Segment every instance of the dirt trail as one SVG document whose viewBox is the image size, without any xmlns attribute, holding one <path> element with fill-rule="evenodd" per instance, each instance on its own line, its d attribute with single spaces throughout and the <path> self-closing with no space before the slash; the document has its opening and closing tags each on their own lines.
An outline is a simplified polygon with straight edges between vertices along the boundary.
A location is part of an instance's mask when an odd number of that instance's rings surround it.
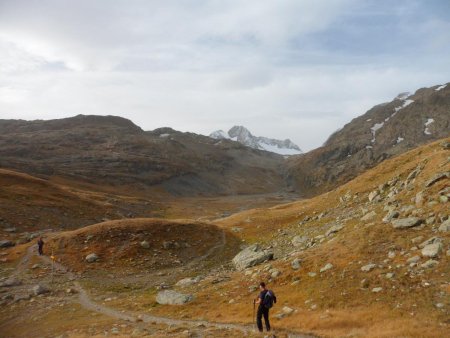
<svg viewBox="0 0 450 338">
<path fill-rule="evenodd" d="M 171 326 L 193 327 L 198 329 L 203 328 L 228 329 L 240 331 L 245 335 L 255 331 L 254 325 L 247 325 L 231 323 L 222 323 L 199 320 L 176 319 L 165 317 L 155 316 L 147 314 L 137 313 L 130 311 L 119 310 L 97 303 L 90 297 L 88 292 L 83 288 L 77 280 L 77 276 L 71 272 L 63 265 L 57 262 L 53 262 L 53 266 L 56 271 L 63 272 L 68 279 L 73 281 L 74 288 L 78 291 L 79 302 L 85 309 L 99 313 L 114 318 L 132 322 L 136 322 L 141 321 L 147 323 L 163 324 Z M 18 265 L 13 275 L 16 276 L 24 271 L 32 256 L 36 256 L 36 245 L 31 245 L 27 250 Z M 206 258 L 216 250 L 222 247 L 226 244 L 226 236 L 224 232 L 222 240 L 205 254 L 189 264 L 194 264 Z M 291 331 L 284 330 L 278 333 L 286 334 L 292 338 L 313 338 L 314 336 L 299 333 Z M 50 257 L 46 256 L 37 256 L 45 263 L 51 265 L 52 261 Z"/>
</svg>

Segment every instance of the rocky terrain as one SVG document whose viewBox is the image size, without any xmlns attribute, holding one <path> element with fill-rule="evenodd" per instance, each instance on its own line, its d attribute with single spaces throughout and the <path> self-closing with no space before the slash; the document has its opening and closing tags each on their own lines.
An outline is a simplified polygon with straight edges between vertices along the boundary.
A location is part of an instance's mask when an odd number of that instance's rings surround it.
<svg viewBox="0 0 450 338">
<path fill-rule="evenodd" d="M 281 165 L 283 158 L 279 155 L 248 148 L 236 142 L 219 142 L 208 137 L 189 133 L 181 133 L 168 128 L 162 128 L 149 132 L 145 132 L 128 120 L 119 117 L 107 116 L 86 116 L 80 115 L 72 118 L 44 121 L 0 120 L 0 167 L 14 169 L 47 179 L 57 177 L 88 184 L 103 185 L 110 188 L 124 187 L 145 192 L 163 191 L 176 195 L 218 195 L 267 193 L 286 190 L 284 169 Z"/>
<path fill-rule="evenodd" d="M 246 146 L 256 149 L 264 150 L 282 155 L 294 155 L 301 154 L 302 150 L 295 144 L 289 139 L 281 140 L 273 139 L 265 137 L 259 137 L 252 135 L 250 131 L 246 128 L 242 126 L 234 126 L 226 133 L 222 130 L 215 131 L 209 135 L 212 138 L 220 140 L 231 140 L 236 141 Z"/>
<path fill-rule="evenodd" d="M 301 156 L 290 158 L 288 162 L 290 181 L 304 196 L 311 196 L 329 190 L 353 178 L 360 173 L 388 158 L 434 140 L 449 136 L 450 132 L 450 85 L 441 85 L 417 90 L 414 94 L 402 93 L 392 101 L 375 106 L 364 114 L 354 119 L 342 128 L 330 136 L 324 145 Z"/>
<path fill-rule="evenodd" d="M 45 233 L 47 246 L 54 256 L 54 262 L 47 256 L 37 257 L 34 242 L 1 249 L 2 261 L 0 266 L 1 316 L 0 332 L 9 337 L 36 336 L 53 336 L 64 333 L 70 337 L 110 335 L 121 336 L 203 336 L 230 337 L 255 335 L 252 324 L 252 302 L 259 280 L 266 280 L 280 299 L 272 311 L 275 334 L 282 337 L 445 337 L 450 329 L 449 315 L 450 297 L 450 222 L 448 210 L 450 194 L 450 139 L 444 139 L 418 148 L 384 162 L 338 188 L 314 198 L 267 208 L 252 209 L 210 222 L 196 222 L 185 220 L 130 219 L 96 224 L 73 231 L 54 231 Z M 61 316 L 69 318 L 60 322 Z"/>
</svg>

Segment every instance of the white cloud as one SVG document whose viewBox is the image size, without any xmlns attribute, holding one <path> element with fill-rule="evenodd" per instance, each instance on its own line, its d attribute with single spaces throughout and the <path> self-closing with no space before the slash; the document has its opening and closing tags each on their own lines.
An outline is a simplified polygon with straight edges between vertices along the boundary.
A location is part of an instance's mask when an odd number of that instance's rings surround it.
<svg viewBox="0 0 450 338">
<path fill-rule="evenodd" d="M 0 1 L 0 118 L 54 118 L 80 114 L 115 114 L 127 117 L 146 129 L 164 126 L 204 133 L 220 128 L 226 129 L 235 124 L 244 124 L 256 134 L 272 137 L 289 137 L 305 150 L 320 145 L 330 133 L 375 104 L 390 99 L 399 92 L 448 81 L 445 70 L 450 68 L 442 46 L 449 34 L 441 30 L 447 26 L 449 21 L 433 19 L 425 20 L 418 35 L 425 40 L 418 41 L 423 51 L 438 52 L 443 56 L 423 53 L 416 59 L 408 58 L 409 66 L 401 55 L 374 55 L 355 46 L 339 52 L 321 47 L 346 37 L 334 35 L 335 29 L 358 15 L 358 9 L 368 15 L 359 1 L 351 0 L 322 1 L 302 0 L 276 1 L 118 1 Z M 401 30 L 405 35 L 405 11 L 391 15 L 402 16 Z M 409 8 L 408 16 L 420 12 L 420 8 Z M 426 38 L 434 29 L 439 32 L 434 39 Z M 355 28 L 363 31 L 365 26 L 357 23 Z"/>
</svg>

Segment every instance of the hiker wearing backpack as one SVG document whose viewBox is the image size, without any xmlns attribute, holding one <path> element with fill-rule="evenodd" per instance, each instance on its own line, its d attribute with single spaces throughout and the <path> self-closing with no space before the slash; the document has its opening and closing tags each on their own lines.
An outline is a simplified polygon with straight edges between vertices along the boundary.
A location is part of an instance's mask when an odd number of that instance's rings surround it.
<svg viewBox="0 0 450 338">
<path fill-rule="evenodd" d="M 259 286 L 260 288 L 260 293 L 258 297 L 255 301 L 256 304 L 258 304 L 257 317 L 257 326 L 259 331 L 262 332 L 263 330 L 262 319 L 263 315 L 267 332 L 270 331 L 269 312 L 270 309 L 276 301 L 276 297 L 272 290 L 268 290 L 264 282 L 261 282 Z"/>
</svg>

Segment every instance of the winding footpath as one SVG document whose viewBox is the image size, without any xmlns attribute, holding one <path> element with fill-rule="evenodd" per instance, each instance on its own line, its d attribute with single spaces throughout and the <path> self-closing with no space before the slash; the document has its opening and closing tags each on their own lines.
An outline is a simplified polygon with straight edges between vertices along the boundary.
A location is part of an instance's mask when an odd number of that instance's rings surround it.
<svg viewBox="0 0 450 338">
<path fill-rule="evenodd" d="M 176 326 L 202 328 L 210 328 L 226 330 L 235 330 L 247 335 L 255 331 L 254 325 L 247 325 L 232 323 L 224 323 L 212 322 L 204 320 L 198 320 L 178 319 L 133 312 L 129 311 L 119 310 L 97 303 L 90 297 L 88 292 L 83 288 L 77 280 L 77 276 L 71 272 L 63 265 L 57 262 L 53 262 L 53 268 L 57 271 L 62 272 L 69 280 L 73 281 L 74 288 L 78 293 L 78 300 L 80 305 L 86 309 L 95 312 L 117 319 L 133 322 L 141 321 L 145 323 L 158 324 L 163 324 L 171 326 Z M 36 254 L 36 245 L 31 245 L 27 250 L 25 255 L 21 259 L 12 275 L 15 277 L 24 272 L 32 256 L 36 256 L 40 258 L 45 264 L 51 265 L 52 261 L 50 257 L 46 256 L 38 256 Z M 214 253 L 214 251 L 226 245 L 226 236 L 224 232 L 220 243 L 213 247 L 204 255 L 189 264 L 191 266 L 196 263 Z M 314 336 L 308 335 L 286 330 L 279 332 L 285 334 L 292 338 L 314 338 Z"/>
</svg>

